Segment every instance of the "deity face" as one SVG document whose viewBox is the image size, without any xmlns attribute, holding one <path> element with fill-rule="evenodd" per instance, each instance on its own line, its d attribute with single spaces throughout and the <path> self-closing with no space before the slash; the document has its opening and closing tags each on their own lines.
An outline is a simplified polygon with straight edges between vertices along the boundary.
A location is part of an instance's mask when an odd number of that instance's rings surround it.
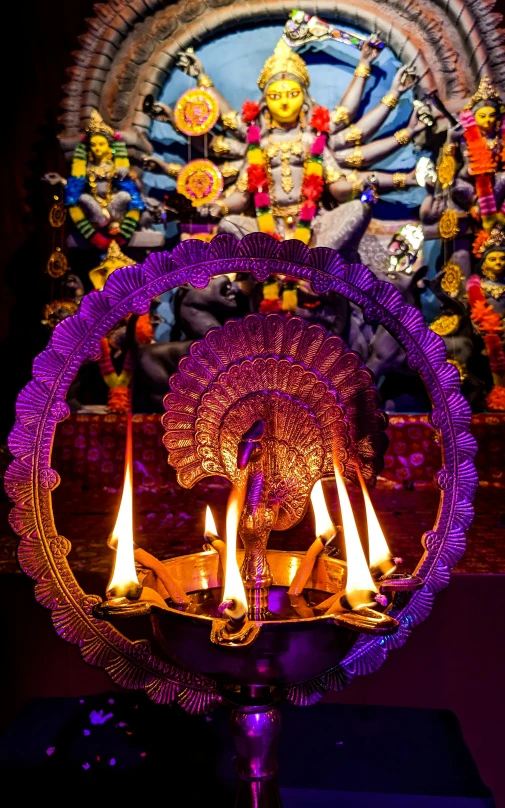
<svg viewBox="0 0 505 808">
<path fill-rule="evenodd" d="M 498 280 L 505 271 L 505 252 L 496 250 L 488 253 L 486 256 L 482 265 L 482 269 L 489 278 Z"/>
<path fill-rule="evenodd" d="M 274 121 L 280 124 L 288 124 L 295 123 L 299 116 L 304 99 L 303 89 L 297 81 L 288 79 L 283 79 L 271 83 L 268 88 L 266 94 L 267 107 Z"/>
<path fill-rule="evenodd" d="M 475 111 L 475 119 L 478 126 L 482 133 L 486 135 L 491 135 L 495 133 L 498 116 L 497 110 L 492 106 L 484 106 Z"/>
<path fill-rule="evenodd" d="M 93 135 L 89 141 L 89 147 L 93 157 L 99 161 L 103 159 L 110 154 L 110 146 L 108 141 L 106 137 L 102 135 Z"/>
</svg>

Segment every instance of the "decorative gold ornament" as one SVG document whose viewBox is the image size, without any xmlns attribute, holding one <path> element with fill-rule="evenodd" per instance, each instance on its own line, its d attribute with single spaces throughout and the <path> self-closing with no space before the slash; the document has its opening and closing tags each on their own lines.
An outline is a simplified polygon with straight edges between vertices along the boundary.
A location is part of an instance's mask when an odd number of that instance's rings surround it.
<svg viewBox="0 0 505 808">
<path fill-rule="evenodd" d="M 359 63 L 354 71 L 354 75 L 357 77 L 366 79 L 370 77 L 371 73 L 371 67 L 362 63 Z"/>
<path fill-rule="evenodd" d="M 450 187 L 453 183 L 456 171 L 456 161 L 454 156 L 455 146 L 452 144 L 445 144 L 442 152 L 442 156 L 437 169 L 437 176 L 442 188 Z"/>
<path fill-rule="evenodd" d="M 220 216 L 223 217 L 228 216 L 230 212 L 228 206 L 223 199 L 217 199 L 216 204 L 220 210 Z"/>
<path fill-rule="evenodd" d="M 300 156 L 304 154 L 305 148 L 302 142 L 302 134 L 300 130 L 295 139 L 288 141 L 276 141 L 272 140 L 272 135 L 269 135 L 269 144 L 264 151 L 264 155 L 269 162 L 280 153 L 281 159 L 281 184 L 284 191 L 288 193 L 293 189 L 294 185 L 291 169 L 290 160 L 290 154 L 296 156 Z"/>
<path fill-rule="evenodd" d="M 481 280 L 481 287 L 486 294 L 490 296 L 496 300 L 500 299 L 505 293 L 505 284 L 502 284 L 487 280 Z"/>
<path fill-rule="evenodd" d="M 230 111 L 230 112 L 222 114 L 221 117 L 222 123 L 224 127 L 233 130 L 237 130 L 239 125 L 238 112 L 235 110 Z"/>
<path fill-rule="evenodd" d="M 481 254 L 489 251 L 493 249 L 501 251 L 505 251 L 505 233 L 501 227 L 493 227 L 488 237 L 482 246 L 481 250 L 478 252 Z"/>
<path fill-rule="evenodd" d="M 239 177 L 236 183 L 236 187 L 239 192 L 243 193 L 248 191 L 248 176 L 245 170 Z"/>
<path fill-rule="evenodd" d="M 362 130 L 355 124 L 351 124 L 345 136 L 345 143 L 353 143 L 360 144 L 362 139 L 363 135 Z"/>
<path fill-rule="evenodd" d="M 447 263 L 443 268 L 444 273 L 441 280 L 441 286 L 442 290 L 452 297 L 456 297 L 458 295 L 463 277 L 462 269 L 456 263 Z"/>
<path fill-rule="evenodd" d="M 406 146 L 411 142 L 412 136 L 410 132 L 406 127 L 395 132 L 394 136 L 398 143 L 402 146 Z"/>
<path fill-rule="evenodd" d="M 439 230 L 441 238 L 446 239 L 451 239 L 455 237 L 459 231 L 458 214 L 452 209 L 446 209 L 442 214 L 439 221 Z"/>
<path fill-rule="evenodd" d="M 345 178 L 348 183 L 351 184 L 351 198 L 355 200 L 361 192 L 362 188 L 362 182 L 358 175 L 356 170 L 353 170 L 346 175 Z"/>
<path fill-rule="evenodd" d="M 475 105 L 481 101 L 496 101 L 501 104 L 503 102 L 499 93 L 492 83 L 490 79 L 486 74 L 481 79 L 476 93 L 472 96 L 471 101 L 463 109 L 472 109 Z"/>
<path fill-rule="evenodd" d="M 233 163 L 225 162 L 220 166 L 220 170 L 224 178 L 228 178 L 235 177 L 239 172 L 239 166 L 234 165 Z"/>
<path fill-rule="evenodd" d="M 230 145 L 226 142 L 226 138 L 222 135 L 218 135 L 212 139 L 211 145 L 211 149 L 216 156 L 221 156 L 229 154 L 230 150 Z"/>
<path fill-rule="evenodd" d="M 114 130 L 105 123 L 99 112 L 95 108 L 91 113 L 88 125 L 85 131 L 89 136 L 98 135 L 104 135 L 109 141 L 114 135 Z"/>
<path fill-rule="evenodd" d="M 448 336 L 456 331 L 460 323 L 460 315 L 454 314 L 450 315 L 441 315 L 430 324 L 429 327 L 432 331 L 440 336 Z"/>
<path fill-rule="evenodd" d="M 77 311 L 78 305 L 77 301 L 65 300 L 54 300 L 44 306 L 42 324 L 54 328 L 67 316 L 71 316 Z"/>
<path fill-rule="evenodd" d="M 207 74 L 203 73 L 201 73 L 197 79 L 197 83 L 198 87 L 206 88 L 207 89 L 213 87 L 214 85 L 211 79 Z"/>
<path fill-rule="evenodd" d="M 395 109 L 399 102 L 399 97 L 390 92 L 381 98 L 381 103 L 388 107 L 390 109 Z"/>
<path fill-rule="evenodd" d="M 89 272 L 89 277 L 95 289 L 100 290 L 103 288 L 107 279 L 116 269 L 135 264 L 136 262 L 122 252 L 117 242 L 114 239 L 109 245 L 106 256 L 101 264 Z"/>
<path fill-rule="evenodd" d="M 353 167 L 358 169 L 362 167 L 364 158 L 361 148 L 357 145 L 354 149 L 353 153 L 349 156 L 345 158 L 345 162 L 349 165 Z"/>
<path fill-rule="evenodd" d="M 406 184 L 407 178 L 405 173 L 399 172 L 395 172 L 393 175 L 393 187 L 398 190 L 402 190 L 406 188 Z"/>
<path fill-rule="evenodd" d="M 456 367 L 459 373 L 460 377 L 460 383 L 464 382 L 468 375 L 466 368 L 459 360 L 453 359 L 452 358 L 447 360 L 448 362 Z"/>
<path fill-rule="evenodd" d="M 209 204 L 215 201 L 220 195 L 223 189 L 223 176 L 217 167 L 210 160 L 204 159 L 198 159 L 189 162 L 181 171 L 177 179 L 177 191 L 191 201 L 193 206 L 197 207 L 204 204 Z"/>
<path fill-rule="evenodd" d="M 114 167 L 112 163 L 109 162 L 98 165 L 89 164 L 88 169 L 87 176 L 92 196 L 103 208 L 107 208 L 112 199 L 112 183 L 114 175 Z M 104 197 L 98 193 L 97 182 L 106 182 L 106 189 Z"/>
<path fill-rule="evenodd" d="M 305 88 L 308 88 L 310 80 L 305 61 L 285 43 L 281 38 L 275 47 L 273 55 L 268 58 L 265 62 L 261 73 L 258 79 L 258 86 L 263 91 L 270 80 L 275 76 L 279 74 L 288 73 L 294 76 L 303 84 Z"/>
<path fill-rule="evenodd" d="M 55 251 L 50 256 L 46 265 L 46 272 L 53 278 L 58 278 L 64 275 L 68 268 L 68 263 L 65 256 L 58 246 Z"/>
<path fill-rule="evenodd" d="M 347 126 L 350 124 L 350 120 L 349 111 L 346 107 L 342 106 L 336 106 L 331 116 L 333 122 L 337 125 L 344 124 Z"/>
<path fill-rule="evenodd" d="M 169 176 L 173 178 L 177 178 L 179 174 L 183 167 L 183 164 L 175 163 L 171 162 L 166 164 L 166 169 Z"/>
<path fill-rule="evenodd" d="M 174 111 L 175 125 L 182 133 L 188 136 L 196 136 L 208 133 L 216 123 L 219 117 L 219 106 L 217 98 L 210 90 L 202 86 L 187 91 L 178 99 Z"/>
<path fill-rule="evenodd" d="M 66 217 L 66 208 L 62 202 L 58 201 L 53 204 L 49 212 L 49 221 L 51 226 L 55 228 L 61 227 L 65 223 Z"/>
<path fill-rule="evenodd" d="M 344 176 L 342 172 L 339 171 L 335 168 L 331 166 L 326 166 L 324 169 L 324 176 L 326 184 L 330 184 L 337 181 Z"/>
</svg>

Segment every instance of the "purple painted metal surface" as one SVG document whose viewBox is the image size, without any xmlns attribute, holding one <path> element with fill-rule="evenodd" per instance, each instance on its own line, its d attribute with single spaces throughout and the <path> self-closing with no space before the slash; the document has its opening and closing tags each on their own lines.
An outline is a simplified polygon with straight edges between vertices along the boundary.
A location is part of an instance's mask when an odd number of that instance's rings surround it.
<svg viewBox="0 0 505 808">
<path fill-rule="evenodd" d="M 15 459 L 4 478 L 7 494 L 16 503 L 11 513 L 11 526 L 21 537 L 17 556 L 24 571 L 36 581 L 35 593 L 39 603 L 52 610 L 53 624 L 61 637 L 79 646 L 86 661 L 105 668 L 116 682 L 127 688 L 143 688 L 154 701 L 165 703 L 177 700 L 187 711 L 206 711 L 220 700 L 214 682 L 170 665 L 155 656 L 148 641 L 130 642 L 110 625 L 93 617 L 92 608 L 102 597 L 85 593 L 76 581 L 66 558 L 72 545 L 58 533 L 52 514 L 51 493 L 60 482 L 58 473 L 50 467 L 52 446 L 56 425 L 70 414 L 65 400 L 68 388 L 83 362 L 100 356 L 100 340 L 128 313 L 147 313 L 152 297 L 187 282 L 198 288 L 205 287 L 211 276 L 231 272 L 249 272 L 260 282 L 276 272 L 309 281 L 317 294 L 332 289 L 363 308 L 367 322 L 385 325 L 406 351 L 410 367 L 420 373 L 432 400 L 431 422 L 441 437 L 444 463 L 436 478 L 441 491 L 440 506 L 434 527 L 422 537 L 424 552 L 416 572 L 426 583 L 396 615 L 401 627 L 395 635 L 380 637 L 361 636 L 339 667 L 325 675 L 324 683 L 307 683 L 308 690 L 342 689 L 356 675 L 370 673 L 381 665 L 390 649 L 402 646 L 413 628 L 428 616 L 436 592 L 448 584 L 451 568 L 465 551 L 465 531 L 473 517 L 472 501 L 478 481 L 473 462 L 477 446 L 469 431 L 471 410 L 459 390 L 459 374 L 455 367 L 447 363 L 442 339 L 426 327 L 420 312 L 406 305 L 393 285 L 377 279 L 364 265 L 347 265 L 340 256 L 328 248 L 309 249 L 297 240 L 280 243 L 265 234 L 253 234 L 240 241 L 221 234 L 210 243 L 195 240 L 182 243 L 171 253 L 153 253 L 143 264 L 114 271 L 103 291 L 87 294 L 77 313 L 57 326 L 48 348 L 33 361 L 33 379 L 18 396 L 16 422 L 8 442 Z M 308 703 L 300 689 L 290 697 L 297 703 Z"/>
</svg>

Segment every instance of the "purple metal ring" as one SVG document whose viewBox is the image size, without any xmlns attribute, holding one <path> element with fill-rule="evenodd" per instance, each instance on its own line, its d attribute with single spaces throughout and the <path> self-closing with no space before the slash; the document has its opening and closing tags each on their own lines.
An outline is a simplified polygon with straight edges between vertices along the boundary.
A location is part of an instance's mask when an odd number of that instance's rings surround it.
<svg viewBox="0 0 505 808">
<path fill-rule="evenodd" d="M 405 304 L 393 284 L 378 280 L 369 269 L 359 264 L 348 265 L 334 250 L 323 248 L 310 249 L 297 240 L 280 243 L 265 234 L 250 234 L 240 241 L 229 235 L 218 235 L 210 244 L 199 240 L 184 241 L 171 253 L 153 253 L 143 264 L 115 270 L 102 290 L 85 295 L 76 314 L 57 325 L 47 349 L 33 361 L 33 380 L 20 392 L 16 407 L 17 420 L 8 441 L 15 458 L 5 476 L 5 489 L 15 504 L 10 517 L 11 526 L 21 537 L 17 555 L 22 569 L 37 582 L 35 593 L 37 600 L 51 611 L 56 630 L 65 640 L 78 645 L 85 660 L 106 669 L 114 681 L 127 688 L 144 688 L 151 699 L 164 704 L 175 700 L 190 712 L 204 712 L 221 700 L 212 680 L 188 673 L 155 657 L 147 641 L 131 642 L 107 623 L 93 617 L 92 608 L 102 597 L 86 594 L 77 583 L 66 559 L 71 544 L 58 534 L 52 514 L 51 492 L 60 482 L 58 473 L 50 467 L 52 445 L 57 424 L 69 415 L 66 394 L 82 362 L 100 356 L 100 341 L 127 313 L 147 313 L 152 298 L 185 282 L 202 289 L 212 276 L 233 272 L 249 272 L 259 281 L 277 273 L 309 281 L 317 294 L 331 289 L 361 307 L 367 320 L 384 326 L 406 351 L 410 367 L 420 373 L 432 401 L 431 423 L 441 438 L 443 465 L 436 478 L 441 491 L 440 506 L 435 525 L 422 538 L 425 551 L 414 573 L 424 580 L 424 586 L 396 616 L 401 626 L 395 635 L 380 637 L 361 636 L 341 665 L 326 675 L 320 686 L 321 696 L 326 688 L 340 689 L 356 675 L 373 672 L 383 663 L 389 649 L 403 646 L 412 628 L 426 618 L 431 609 L 435 593 L 448 584 L 451 567 L 463 556 L 466 531 L 473 517 L 472 501 L 478 481 L 473 461 L 477 446 L 469 431 L 471 411 L 460 390 L 458 369 L 447 362 L 443 340 L 427 328 L 419 311 Z"/>
</svg>

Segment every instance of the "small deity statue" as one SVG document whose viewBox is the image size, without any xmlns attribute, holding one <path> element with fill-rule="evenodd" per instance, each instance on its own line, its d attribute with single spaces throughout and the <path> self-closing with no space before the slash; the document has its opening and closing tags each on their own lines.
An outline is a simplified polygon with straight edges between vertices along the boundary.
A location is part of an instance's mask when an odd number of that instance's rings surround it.
<svg viewBox="0 0 505 808">
<path fill-rule="evenodd" d="M 92 110 L 85 137 L 75 148 L 70 175 L 65 184 L 65 203 L 68 207 L 71 218 L 80 234 L 101 251 L 106 251 L 113 240 L 122 245 L 129 241 L 138 225 L 141 213 L 145 208 L 137 183 L 131 173 L 126 146 L 120 135 L 105 123 L 97 110 Z"/>
<path fill-rule="evenodd" d="M 483 230 L 478 241 L 484 240 L 496 224 L 505 225 L 505 156 L 503 135 L 505 130 L 504 105 L 500 95 L 486 75 L 480 81 L 477 91 L 459 114 L 459 123 L 449 131 L 447 141 L 442 150 L 438 166 L 438 191 L 433 212 L 440 222 L 440 235 L 445 239 L 452 239 L 465 234 L 472 219 L 481 220 Z"/>
<path fill-rule="evenodd" d="M 327 246 L 336 249 L 348 258 L 356 258 L 357 247 L 371 216 L 371 204 L 379 193 L 416 186 L 415 172 L 404 173 L 367 170 L 373 164 L 407 145 L 423 126 L 414 111 L 406 127 L 387 137 L 369 142 L 399 101 L 401 95 L 415 84 L 417 77 L 406 67 L 399 70 L 389 91 L 377 106 L 354 123 L 373 61 L 380 51 L 379 41 L 373 35 L 362 47 L 360 60 L 353 78 L 340 103 L 332 112 L 314 103 L 308 92 L 310 80 L 305 62 L 282 38 L 265 64 L 257 83 L 262 93 L 260 102 L 245 101 L 241 115 L 234 111 L 215 90 L 196 57 L 191 56 L 191 65 L 199 86 L 209 87 L 219 100 L 220 120 L 223 132 L 212 137 L 210 149 L 225 176 L 235 173 L 236 183 L 215 201 L 197 207 L 198 214 L 219 220 L 218 232 L 231 233 L 239 237 L 251 232 L 267 232 L 280 240 L 296 238 L 311 246 Z M 181 172 L 182 166 L 167 164 L 164 170 L 173 176 Z M 177 116 L 164 107 L 163 114 L 167 120 L 177 123 Z"/>
<path fill-rule="evenodd" d="M 505 411 L 505 244 L 505 232 L 496 226 L 491 232 L 487 240 L 480 248 L 481 259 L 479 263 L 480 274 L 475 274 L 470 277 L 466 285 L 471 319 L 483 338 L 493 380 L 493 387 L 486 398 L 488 409 Z"/>
</svg>

